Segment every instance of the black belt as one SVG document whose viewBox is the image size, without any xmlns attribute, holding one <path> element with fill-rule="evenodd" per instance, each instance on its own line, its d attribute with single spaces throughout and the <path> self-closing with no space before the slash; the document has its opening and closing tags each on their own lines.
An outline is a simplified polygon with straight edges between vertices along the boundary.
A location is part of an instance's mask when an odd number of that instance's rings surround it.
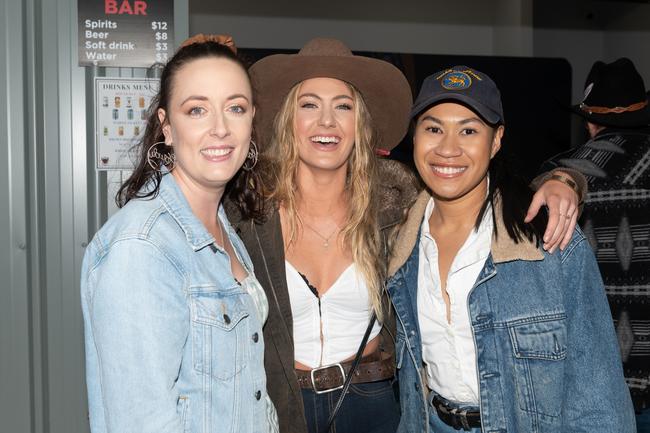
<svg viewBox="0 0 650 433">
<path fill-rule="evenodd" d="M 480 428 L 481 426 L 480 412 L 478 410 L 474 411 L 469 411 L 450 406 L 436 395 L 433 398 L 431 404 L 436 411 L 439 418 L 446 424 L 457 430 L 463 430 L 468 431 L 473 428 Z"/>
</svg>

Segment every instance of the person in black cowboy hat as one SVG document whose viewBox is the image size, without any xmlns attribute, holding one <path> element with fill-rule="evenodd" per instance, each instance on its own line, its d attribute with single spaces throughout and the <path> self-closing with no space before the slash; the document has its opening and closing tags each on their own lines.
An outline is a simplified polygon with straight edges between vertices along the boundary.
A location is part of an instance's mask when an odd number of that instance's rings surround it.
<svg viewBox="0 0 650 433">
<path fill-rule="evenodd" d="M 585 94 L 582 102 L 572 107 L 575 112 L 585 118 L 588 123 L 588 130 L 592 138 L 601 130 L 606 127 L 623 128 L 632 128 L 647 127 L 650 123 L 650 107 L 643 80 L 630 60 L 626 58 L 622 58 L 610 64 L 606 64 L 600 61 L 594 63 L 585 83 Z"/>
<path fill-rule="evenodd" d="M 645 410 L 646 417 L 650 418 L 650 343 L 647 337 L 650 326 L 650 257 L 647 246 L 650 235 L 650 107 L 644 81 L 629 58 L 622 58 L 608 64 L 599 61 L 594 64 L 585 83 L 585 96 L 581 103 L 573 107 L 574 111 L 585 119 L 590 138 L 584 145 L 554 157 L 541 168 L 546 170 L 561 166 L 577 169 L 587 176 L 589 193 L 586 199 L 581 224 L 595 251 L 606 289 L 619 340 L 625 374 L 637 412 Z M 650 422 L 645 430 L 639 424 L 639 432 L 650 431 Z"/>
</svg>

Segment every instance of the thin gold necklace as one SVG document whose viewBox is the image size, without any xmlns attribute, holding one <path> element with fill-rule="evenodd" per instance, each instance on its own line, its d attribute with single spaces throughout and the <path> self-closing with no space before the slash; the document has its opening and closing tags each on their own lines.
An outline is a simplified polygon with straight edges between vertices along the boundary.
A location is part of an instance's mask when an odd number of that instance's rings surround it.
<svg viewBox="0 0 650 433">
<path fill-rule="evenodd" d="M 336 226 L 336 227 L 329 236 L 325 236 L 323 235 L 317 230 L 310 225 L 302 218 L 301 217 L 301 222 L 323 240 L 323 246 L 324 248 L 328 248 L 330 244 L 329 241 L 335 233 L 337 233 L 340 229 L 340 227 L 335 222 Z"/>
</svg>

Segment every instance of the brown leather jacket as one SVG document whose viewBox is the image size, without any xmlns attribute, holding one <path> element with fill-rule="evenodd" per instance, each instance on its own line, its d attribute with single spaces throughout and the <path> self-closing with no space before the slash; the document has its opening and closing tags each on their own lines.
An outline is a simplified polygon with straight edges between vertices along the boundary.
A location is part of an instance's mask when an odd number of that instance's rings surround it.
<svg viewBox="0 0 650 433">
<path fill-rule="evenodd" d="M 269 315 L 264 328 L 265 350 L 265 364 L 268 392 L 277 409 L 281 433 L 307 433 L 307 429 L 301 392 L 294 369 L 293 327 L 289 295 L 286 281 L 284 249 L 279 214 L 276 209 L 272 210 L 264 223 L 259 224 L 251 220 L 242 220 L 239 212 L 230 206 L 226 206 L 229 219 L 243 241 L 252 259 L 255 274 L 265 291 L 269 302 Z M 379 222 L 384 244 L 384 257 L 388 258 L 387 240 L 389 231 L 403 220 L 407 210 L 417 196 L 418 190 L 417 181 L 411 171 L 400 163 L 390 160 L 379 160 L 379 184 Z M 394 354 L 395 314 L 389 313 L 386 317 L 382 331 L 382 349 Z M 384 295 L 387 312 L 390 304 Z"/>
</svg>

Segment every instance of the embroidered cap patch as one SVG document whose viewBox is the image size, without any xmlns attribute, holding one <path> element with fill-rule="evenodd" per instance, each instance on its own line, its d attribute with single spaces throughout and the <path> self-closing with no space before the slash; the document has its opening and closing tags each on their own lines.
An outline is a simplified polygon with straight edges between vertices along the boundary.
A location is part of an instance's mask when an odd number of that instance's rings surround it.
<svg viewBox="0 0 650 433">
<path fill-rule="evenodd" d="M 465 89 L 470 87 L 472 83 L 472 80 L 470 76 L 464 72 L 458 71 L 447 72 L 441 79 L 441 86 L 448 90 L 460 90 Z"/>
</svg>

